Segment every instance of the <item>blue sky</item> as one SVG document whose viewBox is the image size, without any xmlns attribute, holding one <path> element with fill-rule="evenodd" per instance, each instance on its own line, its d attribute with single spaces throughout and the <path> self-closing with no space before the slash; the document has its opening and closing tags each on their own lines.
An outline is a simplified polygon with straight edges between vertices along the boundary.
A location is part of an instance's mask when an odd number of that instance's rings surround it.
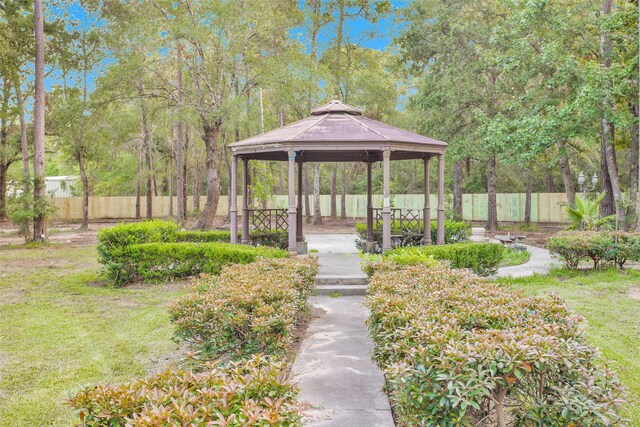
<svg viewBox="0 0 640 427">
<path fill-rule="evenodd" d="M 355 19 L 350 19 L 346 24 L 346 30 L 349 38 L 354 42 L 358 42 L 364 47 L 381 50 L 388 48 L 397 32 L 397 26 L 394 21 L 393 14 L 373 24 L 362 17 Z M 85 10 L 78 2 L 70 5 L 66 11 L 69 21 L 68 30 L 86 31 L 92 27 L 102 25 L 97 19 L 89 14 Z M 107 57 L 98 68 L 89 74 L 89 90 L 92 91 L 95 87 L 95 79 L 114 59 Z M 327 45 L 335 36 L 335 24 L 330 24 L 319 36 L 320 48 Z M 45 82 L 46 87 L 49 91 L 52 86 L 61 84 L 62 74 L 58 72 L 50 75 Z M 405 5 L 408 0 L 391 0 L 393 10 Z M 304 37 L 304 28 L 298 28 L 291 33 L 293 37 Z M 62 17 L 65 11 L 53 7 L 49 10 L 56 16 Z M 373 38 L 367 35 L 373 33 Z M 299 0 L 303 4 L 304 0 Z"/>
</svg>

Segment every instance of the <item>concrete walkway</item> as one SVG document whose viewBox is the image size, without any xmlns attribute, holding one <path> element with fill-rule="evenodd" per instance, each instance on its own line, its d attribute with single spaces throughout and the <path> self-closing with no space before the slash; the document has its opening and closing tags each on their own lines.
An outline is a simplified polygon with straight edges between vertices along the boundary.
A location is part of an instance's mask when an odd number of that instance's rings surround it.
<svg viewBox="0 0 640 427">
<path fill-rule="evenodd" d="M 305 411 L 304 424 L 311 426 L 336 426 L 353 427 L 394 426 L 388 399 L 382 390 L 384 383 L 383 375 L 371 360 L 373 344 L 366 327 L 365 321 L 369 314 L 363 303 L 363 297 L 347 297 L 333 298 L 320 296 L 311 298 L 310 303 L 326 312 L 323 316 L 312 321 L 292 369 L 292 374 L 300 389 L 299 400 L 309 408 Z"/>
<path fill-rule="evenodd" d="M 528 262 L 517 266 L 505 267 L 499 268 L 497 274 L 493 277 L 522 277 L 531 276 L 535 274 L 547 274 L 556 261 L 551 256 L 548 250 L 533 246 L 527 245 L 526 247 L 530 254 L 530 258 Z"/>
<path fill-rule="evenodd" d="M 320 253 L 337 253 L 344 254 L 346 253 L 357 254 L 358 250 L 355 244 L 357 236 L 356 234 L 308 234 L 307 237 L 309 251 L 314 250 Z"/>
</svg>

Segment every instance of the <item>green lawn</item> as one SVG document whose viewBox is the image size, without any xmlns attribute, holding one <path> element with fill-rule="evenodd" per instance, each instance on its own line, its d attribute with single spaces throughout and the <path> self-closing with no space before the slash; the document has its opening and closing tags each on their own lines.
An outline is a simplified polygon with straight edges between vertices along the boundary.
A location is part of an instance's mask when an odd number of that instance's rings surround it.
<svg viewBox="0 0 640 427">
<path fill-rule="evenodd" d="M 549 276 L 539 276 L 517 279 L 509 279 L 509 282 L 531 294 L 554 293 L 565 300 L 572 309 L 586 318 L 588 323 L 587 334 L 595 345 L 600 348 L 604 358 L 611 361 L 613 366 L 619 374 L 621 380 L 629 390 L 630 403 L 625 415 L 631 419 L 629 425 L 640 426 L 640 300 L 629 297 L 629 289 L 640 288 L 640 272 L 628 270 L 621 273 L 611 270 L 592 273 L 574 273 L 563 270 L 552 271 Z"/>
<path fill-rule="evenodd" d="M 78 420 L 64 402 L 70 391 L 77 390 L 80 384 L 91 384 L 101 382 L 121 382 L 157 370 L 181 357 L 178 347 L 172 340 L 172 329 L 165 306 L 182 292 L 179 286 L 148 286 L 136 288 L 112 289 L 95 282 L 99 279 L 95 245 L 83 245 L 72 247 L 53 245 L 45 248 L 0 247 L 0 426 L 59 426 L 72 425 Z"/>
<path fill-rule="evenodd" d="M 505 246 L 504 251 L 503 258 L 499 266 L 500 267 L 506 267 L 520 265 L 525 263 L 529 261 L 530 257 L 530 253 L 525 250 L 521 251 L 513 250 Z"/>
</svg>

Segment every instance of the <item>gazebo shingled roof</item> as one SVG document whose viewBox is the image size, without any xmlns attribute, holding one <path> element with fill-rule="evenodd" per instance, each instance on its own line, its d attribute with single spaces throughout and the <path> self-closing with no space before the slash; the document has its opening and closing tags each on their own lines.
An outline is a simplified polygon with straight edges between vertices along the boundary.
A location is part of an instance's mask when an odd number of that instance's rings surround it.
<svg viewBox="0 0 640 427">
<path fill-rule="evenodd" d="M 382 161 L 382 151 L 390 148 L 392 160 L 407 159 L 420 159 L 432 154 L 444 153 L 446 143 L 392 126 L 363 116 L 361 110 L 338 101 L 334 101 L 312 110 L 311 116 L 296 122 L 248 139 L 230 144 L 232 152 L 244 158 L 253 159 L 286 161 L 288 150 L 300 151 L 304 162 L 322 161 Z"/>
<path fill-rule="evenodd" d="M 297 252 L 297 243 L 303 242 L 302 227 L 302 170 L 304 162 L 366 162 L 368 175 L 367 238 L 368 244 L 373 244 L 373 212 L 371 192 L 371 167 L 374 162 L 383 162 L 384 197 L 382 210 L 383 226 L 383 251 L 391 247 L 391 224 L 389 160 L 422 159 L 424 164 L 425 205 L 423 215 L 425 244 L 431 244 L 428 222 L 430 218 L 429 193 L 429 159 L 438 156 L 438 199 L 437 216 L 438 224 L 437 243 L 444 243 L 444 155 L 447 143 L 411 132 L 365 117 L 362 110 L 336 100 L 312 110 L 310 117 L 245 140 L 229 144 L 232 154 L 231 193 L 231 238 L 233 243 L 237 243 L 237 160 L 242 160 L 244 164 L 243 183 L 242 220 L 242 243 L 249 242 L 249 215 L 247 185 L 249 177 L 248 164 L 249 160 L 265 160 L 288 161 L 288 185 L 289 203 L 287 224 L 289 235 L 289 251 Z M 295 199 L 295 168 L 298 164 L 298 183 L 297 206 Z"/>
</svg>

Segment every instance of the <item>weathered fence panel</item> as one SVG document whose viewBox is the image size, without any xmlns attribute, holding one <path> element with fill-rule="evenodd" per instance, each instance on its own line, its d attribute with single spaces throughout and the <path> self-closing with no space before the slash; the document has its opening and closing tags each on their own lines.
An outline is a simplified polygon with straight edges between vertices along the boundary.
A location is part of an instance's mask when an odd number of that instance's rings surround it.
<svg viewBox="0 0 640 427">
<path fill-rule="evenodd" d="M 135 197 L 96 197 L 89 197 L 89 218 L 93 220 L 100 219 L 128 219 L 135 218 Z M 563 207 L 567 201 L 565 193 L 533 193 L 532 197 L 531 222 L 552 223 L 567 222 Z M 519 222 L 524 221 L 525 213 L 525 193 L 502 193 L 497 195 L 498 221 Z M 487 194 L 463 194 L 463 219 L 469 221 L 487 221 L 488 199 Z M 65 220 L 77 220 L 82 218 L 82 197 L 58 197 L 52 199 L 56 210 L 55 218 Z M 361 218 L 366 216 L 366 195 L 347 195 L 346 200 L 346 210 L 348 218 Z M 424 205 L 424 196 L 420 194 L 400 194 L 392 197 L 392 207 L 408 209 L 422 209 Z M 154 217 L 169 217 L 169 196 L 164 196 L 152 197 Z M 277 195 L 267 202 L 267 208 L 280 209 L 287 207 L 287 195 Z M 330 211 L 330 195 L 320 195 L 320 204 L 322 215 L 328 215 Z M 216 215 L 226 216 L 228 208 L 228 196 L 221 196 Z M 436 218 L 437 197 L 432 194 L 430 199 L 432 220 Z M 373 195 L 374 207 L 382 207 L 382 195 Z M 142 196 L 140 209 L 142 218 L 146 216 L 146 198 Z M 447 209 L 451 208 L 451 196 L 447 194 L 446 201 Z M 200 206 L 205 207 L 206 196 L 200 196 Z M 188 207 L 193 206 L 193 198 L 188 196 Z M 340 197 L 337 199 L 337 213 L 340 214 Z M 174 199 L 174 212 L 177 211 L 175 197 Z M 238 197 L 238 206 L 241 206 L 241 197 Z M 314 203 L 313 196 L 310 196 L 310 204 Z"/>
</svg>

